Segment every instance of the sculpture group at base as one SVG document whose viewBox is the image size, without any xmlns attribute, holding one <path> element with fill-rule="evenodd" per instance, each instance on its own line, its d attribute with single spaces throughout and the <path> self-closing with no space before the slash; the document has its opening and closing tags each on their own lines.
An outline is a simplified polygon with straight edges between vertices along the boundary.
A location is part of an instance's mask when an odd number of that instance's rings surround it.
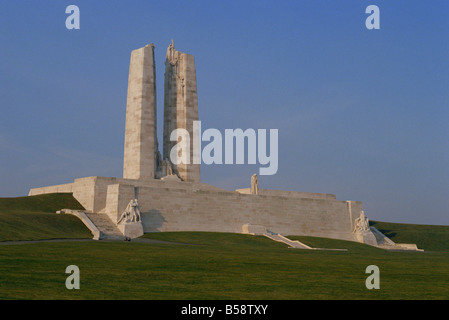
<svg viewBox="0 0 449 320">
<path fill-rule="evenodd" d="M 125 237 L 125 240 L 129 240 L 132 238 L 136 238 L 144 234 L 142 222 L 141 217 L 141 213 L 139 209 L 138 199 L 132 199 L 128 204 L 125 210 L 120 217 L 117 222 L 117 226 L 122 233 Z"/>
<path fill-rule="evenodd" d="M 141 220 L 141 214 L 139 208 L 138 200 L 136 199 L 132 199 L 128 204 L 125 210 L 120 217 L 117 222 L 117 224 L 123 223 L 140 222 Z"/>
<path fill-rule="evenodd" d="M 354 224 L 354 228 L 353 232 L 365 232 L 370 230 L 369 221 L 369 220 L 366 216 L 363 210 L 362 210 L 359 217 L 355 219 Z"/>
<path fill-rule="evenodd" d="M 377 245 L 377 241 L 375 236 L 371 230 L 369 223 L 369 219 L 366 216 L 364 210 L 361 210 L 360 213 L 359 217 L 354 220 L 354 224 L 353 233 L 355 234 L 356 238 L 359 242 L 364 243 L 375 246 Z"/>
</svg>

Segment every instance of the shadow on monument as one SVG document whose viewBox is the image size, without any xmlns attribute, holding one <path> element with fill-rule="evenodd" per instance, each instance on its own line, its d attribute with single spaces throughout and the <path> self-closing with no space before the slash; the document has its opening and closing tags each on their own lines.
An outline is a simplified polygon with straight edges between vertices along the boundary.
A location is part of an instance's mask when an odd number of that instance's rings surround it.
<svg viewBox="0 0 449 320">
<path fill-rule="evenodd" d="M 142 221 L 144 227 L 144 231 L 145 233 L 152 232 L 158 232 L 162 231 L 160 229 L 166 220 L 165 219 L 160 211 L 154 209 L 150 210 L 151 211 L 141 213 Z"/>
</svg>

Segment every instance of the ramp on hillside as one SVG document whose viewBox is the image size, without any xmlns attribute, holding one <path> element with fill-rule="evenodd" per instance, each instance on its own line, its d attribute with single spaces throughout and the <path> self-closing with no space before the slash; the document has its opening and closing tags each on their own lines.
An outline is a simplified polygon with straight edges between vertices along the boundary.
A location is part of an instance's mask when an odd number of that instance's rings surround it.
<svg viewBox="0 0 449 320">
<path fill-rule="evenodd" d="M 347 249 L 335 249 L 317 248 L 313 248 L 301 242 L 296 240 L 292 240 L 278 233 L 269 230 L 263 226 L 246 224 L 242 226 L 242 233 L 256 235 L 261 235 L 269 238 L 274 241 L 281 242 L 287 244 L 291 248 L 299 249 L 314 250 L 322 250 L 343 251 L 347 251 Z"/>
</svg>

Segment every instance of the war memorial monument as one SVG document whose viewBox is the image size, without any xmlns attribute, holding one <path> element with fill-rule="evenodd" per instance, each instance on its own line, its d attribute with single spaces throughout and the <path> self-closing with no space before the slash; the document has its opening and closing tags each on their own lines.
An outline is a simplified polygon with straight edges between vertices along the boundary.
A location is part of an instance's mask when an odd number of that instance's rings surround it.
<svg viewBox="0 0 449 320">
<path fill-rule="evenodd" d="M 194 123 L 199 120 L 195 61 L 193 56 L 176 50 L 173 42 L 168 46 L 165 64 L 163 141 L 161 154 L 157 138 L 156 67 L 153 43 L 132 51 L 129 72 L 126 118 L 123 174 L 123 178 L 93 176 L 76 179 L 71 183 L 30 189 L 29 196 L 50 193 L 71 193 L 86 210 L 80 211 L 65 209 L 60 211 L 76 215 L 91 229 L 95 239 L 112 239 L 135 238 L 149 232 L 178 231 L 198 231 L 243 233 L 263 235 L 297 248 L 313 249 L 297 241 L 291 241 L 284 235 L 302 235 L 355 241 L 387 249 L 403 249 L 418 250 L 414 244 L 396 244 L 376 229 L 370 226 L 360 201 L 337 200 L 335 195 L 328 194 L 262 189 L 257 174 L 247 178 L 250 187 L 229 191 L 200 182 L 200 165 L 194 162 L 195 138 L 189 141 L 188 163 L 174 163 L 170 153 L 176 142 L 170 137 L 173 130 L 181 129 L 192 137 L 196 136 Z"/>
</svg>

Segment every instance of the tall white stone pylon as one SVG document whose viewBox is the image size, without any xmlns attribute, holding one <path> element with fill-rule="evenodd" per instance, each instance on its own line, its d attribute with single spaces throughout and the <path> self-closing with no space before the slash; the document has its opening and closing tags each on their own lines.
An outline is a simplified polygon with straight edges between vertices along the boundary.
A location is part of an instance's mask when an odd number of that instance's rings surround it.
<svg viewBox="0 0 449 320">
<path fill-rule="evenodd" d="M 154 179 L 157 168 L 157 154 L 158 150 L 156 116 L 156 78 L 154 52 L 155 45 L 151 44 L 142 48 L 132 51 L 129 72 L 127 104 L 126 115 L 124 159 L 123 178 L 128 179 L 147 180 Z"/>
<path fill-rule="evenodd" d="M 190 152 L 188 164 L 180 164 L 173 167 L 183 181 L 194 182 L 200 182 L 200 165 L 194 161 L 194 140 L 199 139 L 198 132 L 194 128 L 194 121 L 198 121 L 198 109 L 197 86 L 194 56 L 175 50 L 173 40 L 167 50 L 165 66 L 164 101 L 164 116 L 163 159 L 170 159 L 170 152 L 177 141 L 170 141 L 170 136 L 174 129 L 186 129 L 190 138 Z"/>
</svg>

